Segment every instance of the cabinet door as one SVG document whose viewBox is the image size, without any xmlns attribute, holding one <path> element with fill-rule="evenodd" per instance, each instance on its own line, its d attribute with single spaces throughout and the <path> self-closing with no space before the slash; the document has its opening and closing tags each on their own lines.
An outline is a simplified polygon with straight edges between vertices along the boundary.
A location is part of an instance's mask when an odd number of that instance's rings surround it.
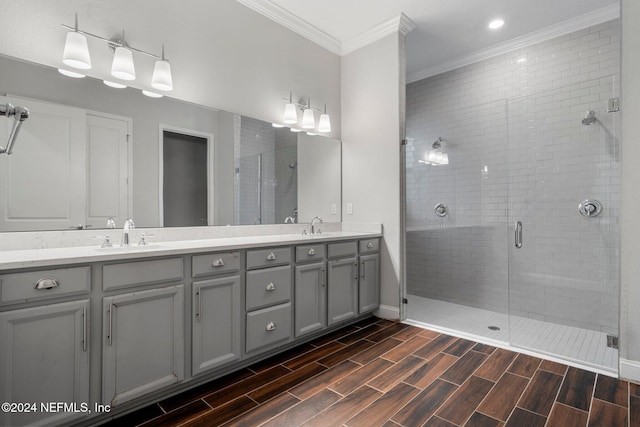
<svg viewBox="0 0 640 427">
<path fill-rule="evenodd" d="M 345 259 L 328 261 L 328 320 L 330 325 L 349 319 L 357 315 L 358 305 L 357 299 L 358 297 L 357 291 L 358 275 L 357 276 L 358 264 L 356 258 L 349 258 Z"/>
<path fill-rule="evenodd" d="M 326 301 L 326 267 L 324 262 L 305 265 L 300 265 L 295 268 L 295 336 L 296 338 L 311 332 L 323 329 L 327 326 Z"/>
<path fill-rule="evenodd" d="M 104 298 L 103 303 L 103 403 L 113 406 L 180 381 L 184 378 L 184 370 L 183 355 L 184 351 L 183 306 L 184 295 L 183 285 L 125 294 Z"/>
<path fill-rule="evenodd" d="M 84 415 L 80 413 L 67 412 L 49 413 L 40 411 L 40 402 L 55 402 L 76 403 L 79 409 L 82 403 L 89 403 L 89 356 L 87 336 L 88 299 L 0 313 L 0 402 L 37 403 L 37 412 L 23 413 L 0 413 L 0 425 L 14 426 L 30 424 L 45 425 L 57 424 Z"/>
<path fill-rule="evenodd" d="M 379 254 L 360 256 L 360 271 L 359 294 L 359 314 L 377 309 L 379 305 L 380 284 L 379 263 Z"/>
<path fill-rule="evenodd" d="M 240 275 L 197 282 L 193 283 L 193 317 L 192 321 L 193 345 L 192 353 L 193 361 L 192 374 L 195 375 L 239 359 L 241 354 L 241 316 Z"/>
</svg>

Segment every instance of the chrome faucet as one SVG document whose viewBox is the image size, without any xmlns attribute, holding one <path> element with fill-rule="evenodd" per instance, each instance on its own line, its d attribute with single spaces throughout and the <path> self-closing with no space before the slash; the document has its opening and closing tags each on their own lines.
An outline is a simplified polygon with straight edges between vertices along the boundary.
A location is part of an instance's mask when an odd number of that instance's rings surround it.
<svg viewBox="0 0 640 427">
<path fill-rule="evenodd" d="M 317 216 L 313 218 L 311 222 L 311 235 L 320 234 L 320 230 L 319 228 L 316 232 L 315 225 L 318 223 L 323 223 L 323 220 L 319 217 Z"/>
<path fill-rule="evenodd" d="M 295 223 L 295 219 L 291 216 L 287 216 L 289 217 L 286 217 L 284 222 L 285 224 L 289 223 L 293 224 Z"/>
<path fill-rule="evenodd" d="M 129 235 L 130 230 L 135 228 L 135 225 L 133 219 L 129 218 L 124 222 L 124 223 L 122 240 L 120 246 L 130 246 Z"/>
</svg>

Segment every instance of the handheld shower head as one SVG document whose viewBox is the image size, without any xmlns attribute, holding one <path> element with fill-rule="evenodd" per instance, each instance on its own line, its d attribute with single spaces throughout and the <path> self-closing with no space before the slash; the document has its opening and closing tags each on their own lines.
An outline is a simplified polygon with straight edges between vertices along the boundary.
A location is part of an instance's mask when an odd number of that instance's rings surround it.
<svg viewBox="0 0 640 427">
<path fill-rule="evenodd" d="M 11 154 L 21 127 L 23 122 L 29 117 L 29 110 L 24 107 L 14 107 L 11 103 L 4 105 L 0 105 L 0 115 L 4 115 L 8 117 L 13 116 L 14 118 L 14 123 L 10 133 L 6 147 L 0 147 L 0 154 L 5 153 L 9 156 Z"/>
<path fill-rule="evenodd" d="M 597 121 L 594 110 L 590 110 L 585 113 L 585 117 L 582 119 L 581 123 L 586 126 L 588 126 L 593 124 Z"/>
</svg>

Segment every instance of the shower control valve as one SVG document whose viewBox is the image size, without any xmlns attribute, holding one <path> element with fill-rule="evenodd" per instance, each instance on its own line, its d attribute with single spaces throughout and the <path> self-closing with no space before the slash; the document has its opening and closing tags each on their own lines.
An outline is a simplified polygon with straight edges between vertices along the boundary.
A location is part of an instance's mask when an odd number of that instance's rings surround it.
<svg viewBox="0 0 640 427">
<path fill-rule="evenodd" d="M 439 203 L 435 205 L 434 210 L 435 215 L 439 217 L 446 217 L 448 213 L 448 208 L 446 204 L 442 203 Z"/>
<path fill-rule="evenodd" d="M 583 216 L 588 217 L 595 217 L 599 215 L 602 211 L 602 204 L 598 201 L 594 199 L 587 199 L 579 203 L 578 210 Z"/>
</svg>

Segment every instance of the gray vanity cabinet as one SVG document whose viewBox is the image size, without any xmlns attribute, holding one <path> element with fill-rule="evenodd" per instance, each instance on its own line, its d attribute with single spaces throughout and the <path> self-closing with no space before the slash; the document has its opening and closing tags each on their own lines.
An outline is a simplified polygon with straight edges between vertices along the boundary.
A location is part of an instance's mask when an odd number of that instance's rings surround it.
<svg viewBox="0 0 640 427">
<path fill-rule="evenodd" d="M 295 267 L 295 317 L 294 321 L 295 327 L 295 337 L 297 338 L 309 333 L 324 329 L 327 325 L 327 282 L 326 263 L 324 259 L 324 245 L 315 245 L 313 246 L 300 246 L 296 248 L 296 262 L 300 264 Z M 310 260 L 316 261 L 308 264 L 302 264 Z"/>
<path fill-rule="evenodd" d="M 0 425 L 13 426 L 32 424 L 43 425 L 53 425 L 83 416 L 81 412 L 43 412 L 39 402 L 77 402 L 80 411 L 80 402 L 89 402 L 89 355 L 87 339 L 87 318 L 89 307 L 89 300 L 85 299 L 77 301 L 67 302 L 9 311 L 0 313 L 0 401 L 5 402 L 37 404 L 36 410 L 25 413 L 0 412 Z"/>
<path fill-rule="evenodd" d="M 240 359 L 242 335 L 241 326 L 241 285 L 240 276 L 236 274 L 232 276 L 194 282 L 192 292 L 193 317 L 192 322 L 192 375 L 196 375 Z"/>
<path fill-rule="evenodd" d="M 343 243 L 333 243 L 328 245 L 328 253 L 330 258 L 337 257 L 328 261 L 327 277 L 328 291 L 328 324 L 332 325 L 339 322 L 353 318 L 358 314 L 358 270 L 357 249 L 356 242 L 347 242 Z"/>
<path fill-rule="evenodd" d="M 117 295 L 103 298 L 103 366 L 102 397 L 103 403 L 114 406 L 183 380 L 184 376 L 183 356 L 184 352 L 184 295 L 183 284 L 161 288 Z"/>
</svg>

